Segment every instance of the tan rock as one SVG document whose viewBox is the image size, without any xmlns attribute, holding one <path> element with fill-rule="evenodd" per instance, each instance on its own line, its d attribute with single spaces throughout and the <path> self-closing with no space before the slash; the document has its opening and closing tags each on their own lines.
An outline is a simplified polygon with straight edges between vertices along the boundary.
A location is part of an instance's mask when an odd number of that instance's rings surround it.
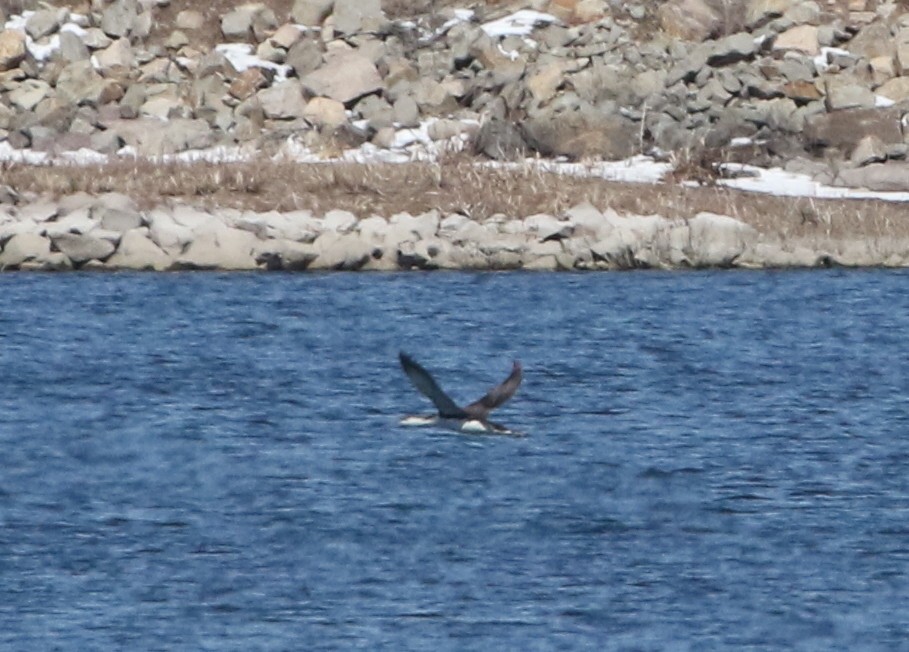
<svg viewBox="0 0 909 652">
<path fill-rule="evenodd" d="M 144 228 L 137 228 L 124 233 L 115 253 L 105 262 L 108 267 L 117 269 L 148 270 L 162 271 L 170 268 L 173 259 L 153 242 L 148 236 L 148 230 Z"/>
<path fill-rule="evenodd" d="M 874 93 L 864 84 L 857 80 L 845 75 L 829 76 L 825 81 L 825 99 L 828 111 L 835 111 L 856 108 L 871 108 L 875 106 L 875 100 Z"/>
<path fill-rule="evenodd" d="M 303 33 L 299 27 L 293 24 L 284 24 L 276 30 L 274 34 L 268 39 L 274 46 L 288 50 L 299 40 L 302 38 Z"/>
<path fill-rule="evenodd" d="M 247 69 L 238 75 L 231 83 L 228 89 L 229 94 L 236 99 L 244 100 L 250 97 L 259 90 L 266 87 L 269 84 L 270 78 L 262 68 L 255 66 Z"/>
<path fill-rule="evenodd" d="M 316 27 L 321 26 L 322 22 L 331 14 L 334 2 L 334 0 L 296 0 L 291 11 L 291 17 L 297 23 L 312 27 Z"/>
<path fill-rule="evenodd" d="M 374 32 L 380 29 L 387 21 L 383 12 L 381 0 L 335 0 L 332 15 L 333 27 L 338 32 L 349 35 L 364 32 Z"/>
<path fill-rule="evenodd" d="M 896 50 L 896 54 L 895 58 L 896 68 L 899 75 L 905 75 L 909 74 L 909 42 L 897 43 Z"/>
<path fill-rule="evenodd" d="M 254 270 L 259 266 L 255 255 L 259 242 L 255 235 L 244 230 L 219 225 L 214 230 L 201 233 L 190 243 L 186 251 L 176 259 L 175 264 L 178 268 L 187 269 Z"/>
<path fill-rule="evenodd" d="M 306 105 L 303 112 L 303 117 L 316 127 L 333 129 L 339 127 L 347 122 L 347 115 L 343 104 L 339 101 L 324 97 L 313 97 Z"/>
<path fill-rule="evenodd" d="M 720 15 L 704 0 L 670 0 L 659 6 L 658 15 L 661 27 L 667 35 L 690 41 L 702 41 L 718 29 L 721 19 Z"/>
<path fill-rule="evenodd" d="M 20 62 L 26 57 L 26 37 L 23 32 L 16 30 L 3 30 L 0 34 L 0 72 L 11 70 L 17 67 Z"/>
<path fill-rule="evenodd" d="M 115 41 L 108 47 L 100 51 L 95 53 L 95 59 L 102 75 L 109 76 L 115 73 L 121 73 L 131 68 L 134 61 L 134 55 L 128 38 L 120 38 Z"/>
<path fill-rule="evenodd" d="M 316 239 L 314 245 L 319 254 L 309 267 L 314 269 L 355 270 L 362 268 L 372 255 L 376 245 L 367 242 L 357 233 L 340 234 L 333 232 L 325 232 Z"/>
<path fill-rule="evenodd" d="M 885 97 L 897 103 L 903 102 L 909 100 L 909 77 L 896 77 L 886 82 L 880 86 L 875 91 L 877 95 Z"/>
<path fill-rule="evenodd" d="M 807 81 L 798 80 L 786 83 L 782 88 L 783 93 L 789 98 L 801 103 L 821 99 L 823 95 L 815 83 Z"/>
<path fill-rule="evenodd" d="M 580 0 L 550 0 L 547 6 L 546 11 L 557 18 L 564 23 L 568 23 L 572 21 L 575 15 L 575 9 Z"/>
<path fill-rule="evenodd" d="M 178 13 L 175 20 L 175 25 L 177 29 L 184 30 L 197 30 L 203 27 L 205 19 L 201 12 L 194 10 L 183 10 Z"/>
<path fill-rule="evenodd" d="M 869 60 L 879 57 L 887 57 L 892 58 L 895 54 L 895 41 L 886 22 L 881 21 L 863 27 L 844 47 L 853 54 Z"/>
<path fill-rule="evenodd" d="M 744 253 L 747 248 L 757 241 L 757 233 L 752 227 L 731 217 L 702 211 L 688 222 L 690 254 L 691 264 L 700 267 L 729 267 Z"/>
<path fill-rule="evenodd" d="M 794 51 L 813 56 L 820 52 L 818 37 L 818 28 L 813 25 L 800 25 L 791 28 L 778 35 L 772 46 L 773 51 L 780 52 Z"/>
<path fill-rule="evenodd" d="M 893 56 L 880 56 L 869 59 L 869 65 L 873 83 L 880 85 L 895 77 L 896 73 L 895 64 Z"/>
<path fill-rule="evenodd" d="M 273 119 L 291 119 L 303 117 L 306 105 L 303 96 L 300 82 L 295 79 L 290 79 L 257 92 L 257 97 L 267 117 Z"/>
<path fill-rule="evenodd" d="M 748 0 L 745 12 L 745 17 L 746 25 L 752 29 L 763 25 L 776 18 L 783 16 L 798 0 Z"/>
<path fill-rule="evenodd" d="M 18 267 L 28 261 L 43 261 L 50 255 L 50 240 L 35 233 L 25 232 L 18 233 L 6 242 L 0 255 L 0 270 Z"/>
<path fill-rule="evenodd" d="M 9 94 L 9 102 L 14 106 L 24 111 L 30 111 L 49 94 L 51 90 L 49 85 L 44 81 L 36 79 L 26 79 L 11 92 Z"/>
<path fill-rule="evenodd" d="M 538 103 L 543 103 L 549 101 L 555 94 L 558 89 L 564 82 L 564 73 L 562 63 L 552 63 L 533 74 L 526 81 L 526 86 L 533 96 L 533 99 Z"/>
<path fill-rule="evenodd" d="M 65 233 L 53 238 L 52 242 L 57 249 L 63 253 L 76 265 L 92 260 L 102 261 L 110 256 L 115 251 L 115 246 L 108 240 L 88 234 Z"/>
<path fill-rule="evenodd" d="M 345 52 L 331 57 L 318 69 L 302 78 L 303 87 L 313 95 L 324 96 L 347 104 L 365 95 L 380 90 L 383 86 L 382 80 L 375 66 L 371 60 L 355 52 Z"/>
<path fill-rule="evenodd" d="M 851 162 L 857 166 L 862 166 L 874 163 L 886 161 L 887 157 L 886 146 L 881 139 L 873 135 L 869 135 L 860 140 L 851 154 L 850 157 Z"/>
</svg>

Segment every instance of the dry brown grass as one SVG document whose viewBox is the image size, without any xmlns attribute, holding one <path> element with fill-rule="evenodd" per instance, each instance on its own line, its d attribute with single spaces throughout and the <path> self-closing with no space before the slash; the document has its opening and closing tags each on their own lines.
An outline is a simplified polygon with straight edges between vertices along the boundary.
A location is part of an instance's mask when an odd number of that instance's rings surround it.
<svg viewBox="0 0 909 652">
<path fill-rule="evenodd" d="M 57 196 L 81 191 L 93 194 L 116 191 L 131 195 L 145 208 L 176 199 L 206 208 L 229 207 L 259 211 L 308 209 L 320 214 L 335 208 L 349 210 L 362 217 L 374 214 L 389 216 L 402 210 L 415 214 L 435 208 L 447 213 L 460 212 L 480 221 L 498 213 L 518 218 L 537 213 L 559 214 L 584 200 L 601 209 L 611 208 L 621 213 L 662 215 L 671 218 L 688 218 L 704 210 L 736 217 L 763 232 L 787 238 L 909 237 L 909 209 L 901 205 L 880 201 L 795 199 L 735 191 L 715 186 L 693 188 L 674 183 L 648 185 L 608 182 L 599 179 L 548 174 L 531 167 L 512 170 L 479 166 L 467 156 L 452 156 L 440 163 L 382 164 L 305 164 L 267 159 L 241 163 L 158 164 L 145 161 L 118 162 L 100 166 L 36 166 L 7 164 L 0 168 L 0 181 L 22 193 Z"/>
</svg>

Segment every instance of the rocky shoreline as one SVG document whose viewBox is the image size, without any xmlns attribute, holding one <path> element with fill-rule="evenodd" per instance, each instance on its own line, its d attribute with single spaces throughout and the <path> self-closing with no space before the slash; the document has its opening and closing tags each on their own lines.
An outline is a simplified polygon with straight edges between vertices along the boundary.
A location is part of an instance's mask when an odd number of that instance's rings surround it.
<svg viewBox="0 0 909 652">
<path fill-rule="evenodd" d="M 190 270 L 381 271 L 457 269 L 486 270 L 555 270 L 808 267 L 851 266 L 909 266 L 909 243 L 885 238 L 836 240 L 780 239 L 766 236 L 734 218 L 705 212 L 688 219 L 669 219 L 659 216 L 620 215 L 611 209 L 603 212 L 585 202 L 558 216 L 539 214 L 516 220 L 502 215 L 479 223 L 459 213 L 444 215 L 435 210 L 419 215 L 372 216 L 362 219 L 346 211 L 335 210 L 318 217 L 306 211 L 256 213 L 231 209 L 208 212 L 180 203 L 142 211 L 125 195 L 111 193 L 96 197 L 79 194 L 23 206 L 14 220 L 0 218 L 0 270 Z"/>
<path fill-rule="evenodd" d="M 625 3 L 620 10 L 605 0 L 532 0 L 443 9 L 406 20 L 388 18 L 379 0 L 296 0 L 285 16 L 261 2 L 242 5 L 219 17 L 219 44 L 210 48 L 199 38 L 207 17 L 193 9 L 180 10 L 164 31 L 156 20 L 170 0 L 87 0 L 81 9 L 52 8 L 25 0 L 18 14 L 0 14 L 0 146 L 8 158 L 45 162 L 91 158 L 172 156 L 221 146 L 269 153 L 277 143 L 293 142 L 315 156 L 366 146 L 374 152 L 416 156 L 402 132 L 429 123 L 425 139 L 438 143 L 469 141 L 479 157 L 503 160 L 533 155 L 571 160 L 616 160 L 643 153 L 719 175 L 724 161 L 779 166 L 831 185 L 909 191 L 909 145 L 904 134 L 909 102 L 909 16 L 897 2 L 862 0 L 827 4 L 810 0 L 675 0 Z M 320 269 L 595 269 L 849 265 L 909 266 L 909 243 L 884 233 L 846 239 L 788 237 L 759 231 L 731 217 L 704 213 L 693 217 L 631 215 L 583 204 L 561 214 L 469 216 L 460 214 L 360 215 L 345 213 L 207 211 L 176 201 L 145 211 L 122 195 L 48 197 L 4 185 L 0 172 L 0 269 Z"/>
</svg>

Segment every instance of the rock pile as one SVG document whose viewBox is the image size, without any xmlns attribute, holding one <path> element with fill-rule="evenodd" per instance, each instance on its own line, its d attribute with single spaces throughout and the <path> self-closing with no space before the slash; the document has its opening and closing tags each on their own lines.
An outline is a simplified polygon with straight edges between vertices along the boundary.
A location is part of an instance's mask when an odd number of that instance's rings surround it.
<svg viewBox="0 0 909 652">
<path fill-rule="evenodd" d="M 837 244 L 770 239 L 734 218 L 704 212 L 688 220 L 601 212 L 589 204 L 580 204 L 560 215 L 537 214 L 518 219 L 501 215 L 480 223 L 460 214 L 444 215 L 435 210 L 419 215 L 372 216 L 362 219 L 346 211 L 334 210 L 318 218 L 307 211 L 255 213 L 224 209 L 212 214 L 180 203 L 140 212 L 129 197 L 113 193 L 95 197 L 79 194 L 29 204 L 21 208 L 0 207 L 0 270 L 363 270 L 510 269 L 544 270 L 852 265 L 909 265 L 909 247 L 904 243 L 869 239 Z"/>
<path fill-rule="evenodd" d="M 221 17 L 220 28 L 226 44 L 209 50 L 199 46 L 194 36 L 205 20 L 198 11 L 181 11 L 169 33 L 153 32 L 158 5 L 170 0 L 95 0 L 87 15 L 53 7 L 1 18 L 8 26 L 0 35 L 0 143 L 57 154 L 85 148 L 109 155 L 128 145 L 138 155 L 160 155 L 223 144 L 262 143 L 292 136 L 310 145 L 329 132 L 351 146 L 369 140 L 381 147 L 393 144 L 395 128 L 415 126 L 428 117 L 442 117 L 431 137 L 445 139 L 483 123 L 475 143 L 481 152 L 498 159 L 535 151 L 544 155 L 617 159 L 648 151 L 672 152 L 698 147 L 732 149 L 728 157 L 759 164 L 807 155 L 840 158 L 836 170 L 906 158 L 903 117 L 909 96 L 909 17 L 896 2 L 869 0 L 829 3 L 818 0 L 671 0 L 661 3 L 629 3 L 619 12 L 608 0 L 527 0 L 526 5 L 549 13 L 483 7 L 487 14 L 449 10 L 414 21 L 390 21 L 377 0 L 296 0 L 289 15 L 277 15 L 265 2 L 245 4 Z"/>
</svg>

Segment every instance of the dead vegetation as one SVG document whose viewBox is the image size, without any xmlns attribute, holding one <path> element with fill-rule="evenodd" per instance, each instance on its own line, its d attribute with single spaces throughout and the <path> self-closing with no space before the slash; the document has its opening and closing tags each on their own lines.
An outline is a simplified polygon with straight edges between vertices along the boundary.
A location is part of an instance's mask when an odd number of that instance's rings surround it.
<svg viewBox="0 0 909 652">
<path fill-rule="evenodd" d="M 142 160 L 114 162 L 99 166 L 38 166 L 6 163 L 0 170 L 0 185 L 7 185 L 24 197 L 45 195 L 53 197 L 80 192 L 94 194 L 115 191 L 132 196 L 144 209 L 170 201 L 182 201 L 205 208 L 227 207 L 257 211 L 307 209 L 321 215 L 331 209 L 346 209 L 362 217 L 374 214 L 388 216 L 404 211 L 415 214 L 434 209 L 447 213 L 462 213 L 480 221 L 496 214 L 519 218 L 538 213 L 559 214 L 584 200 L 603 210 L 610 208 L 622 214 L 658 214 L 670 218 L 689 218 L 704 210 L 734 217 L 764 232 L 787 238 L 847 238 L 853 236 L 884 238 L 909 238 L 909 220 L 904 206 L 881 201 L 796 199 L 736 191 L 717 186 L 691 187 L 673 182 L 650 185 L 610 182 L 595 178 L 547 173 L 529 165 L 509 169 L 482 165 L 467 155 L 452 155 L 437 163 L 379 164 L 298 163 L 265 158 L 239 163 L 159 163 Z"/>
</svg>

